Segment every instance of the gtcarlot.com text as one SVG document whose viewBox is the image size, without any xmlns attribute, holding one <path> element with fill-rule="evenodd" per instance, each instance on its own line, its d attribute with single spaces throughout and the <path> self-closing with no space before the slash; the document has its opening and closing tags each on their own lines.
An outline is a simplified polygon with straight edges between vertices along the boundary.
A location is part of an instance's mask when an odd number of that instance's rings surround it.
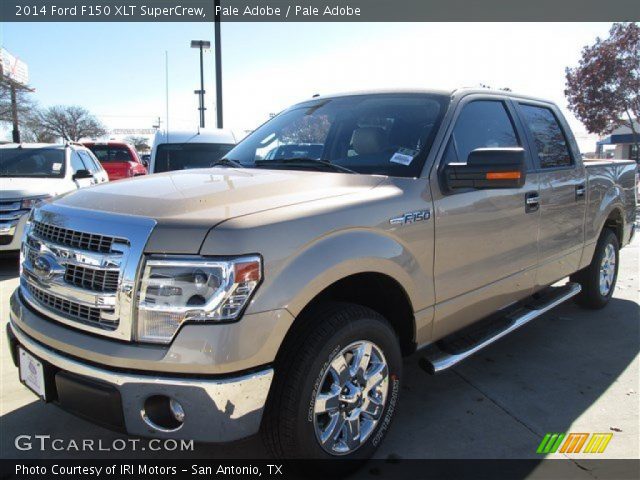
<svg viewBox="0 0 640 480">
<path fill-rule="evenodd" d="M 143 440 L 136 438 L 119 438 L 109 441 L 101 439 L 69 439 L 57 438 L 50 435 L 16 435 L 14 443 L 16 449 L 23 451 L 37 450 L 42 451 L 88 452 L 139 451 L 194 451 L 194 440 L 158 439 Z"/>
</svg>

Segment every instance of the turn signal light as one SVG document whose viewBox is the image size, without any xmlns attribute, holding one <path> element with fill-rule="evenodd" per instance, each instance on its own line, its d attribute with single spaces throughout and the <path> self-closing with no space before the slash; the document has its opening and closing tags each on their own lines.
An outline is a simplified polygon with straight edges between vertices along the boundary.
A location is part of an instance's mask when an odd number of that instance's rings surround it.
<svg viewBox="0 0 640 480">
<path fill-rule="evenodd" d="M 517 180 L 521 178 L 521 172 L 517 171 L 511 171 L 509 172 L 490 172 L 486 174 L 486 180 Z"/>
</svg>

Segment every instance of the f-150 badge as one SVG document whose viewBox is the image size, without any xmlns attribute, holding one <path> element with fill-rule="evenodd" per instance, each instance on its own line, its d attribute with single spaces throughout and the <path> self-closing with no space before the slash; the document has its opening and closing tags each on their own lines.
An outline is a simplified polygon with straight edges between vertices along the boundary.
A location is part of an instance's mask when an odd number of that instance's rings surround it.
<svg viewBox="0 0 640 480">
<path fill-rule="evenodd" d="M 395 225 L 401 225 L 411 224 L 416 222 L 428 220 L 430 217 L 430 210 L 418 210 L 420 211 L 409 212 L 397 217 L 390 219 L 390 224 Z"/>
</svg>

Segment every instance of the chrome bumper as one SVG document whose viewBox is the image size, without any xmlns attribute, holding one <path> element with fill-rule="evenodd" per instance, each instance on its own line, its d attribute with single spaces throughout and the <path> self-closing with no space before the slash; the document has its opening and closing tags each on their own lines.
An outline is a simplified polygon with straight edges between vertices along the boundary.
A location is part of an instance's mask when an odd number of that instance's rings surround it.
<svg viewBox="0 0 640 480">
<path fill-rule="evenodd" d="M 236 377 L 219 379 L 166 377 L 155 374 L 148 375 L 117 372 L 86 364 L 59 354 L 34 341 L 11 322 L 11 329 L 19 345 L 40 359 L 64 371 L 110 384 L 120 392 L 126 431 L 132 435 L 161 438 L 187 439 L 202 442 L 228 442 L 254 435 L 259 429 L 263 411 L 273 376 L 273 369 L 269 368 L 257 372 Z M 179 400 L 185 413 L 184 422 L 177 430 L 168 431 L 150 426 L 143 418 L 145 400 L 154 395 L 164 395 Z"/>
<path fill-rule="evenodd" d="M 28 216 L 28 212 L 19 211 L 10 219 L 5 218 L 7 215 L 0 215 L 0 236 L 4 237 L 9 240 L 1 246 L 0 244 L 0 251 L 18 251 L 20 248 L 24 227 Z"/>
</svg>

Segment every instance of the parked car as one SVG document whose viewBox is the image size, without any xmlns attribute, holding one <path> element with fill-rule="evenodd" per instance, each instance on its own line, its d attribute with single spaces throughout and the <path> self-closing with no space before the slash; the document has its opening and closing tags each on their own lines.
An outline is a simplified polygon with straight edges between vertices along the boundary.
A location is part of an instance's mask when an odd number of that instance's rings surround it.
<svg viewBox="0 0 640 480">
<path fill-rule="evenodd" d="M 147 174 L 147 168 L 143 163 L 133 145 L 123 142 L 110 141 L 106 142 L 83 142 L 83 145 L 90 149 L 102 164 L 108 173 L 111 180 L 116 180 L 134 177 Z"/>
<path fill-rule="evenodd" d="M 72 144 L 61 145 L 45 144 L 24 144 L 0 144 L 0 173 L 2 188 L 0 192 L 0 251 L 18 251 L 25 224 L 29 213 L 33 206 L 45 200 L 83 187 L 108 181 L 108 175 L 90 151 L 80 145 Z"/>
<path fill-rule="evenodd" d="M 365 459 L 373 454 L 391 425 L 401 391 L 402 357 L 421 350 L 424 367 L 435 373 L 446 369 L 572 297 L 587 308 L 604 308 L 614 293 L 621 249 L 634 235 L 636 163 L 629 161 L 583 162 L 571 130 L 557 106 L 545 100 L 485 89 L 475 90 L 360 93 L 314 98 L 289 108 L 259 128 L 225 155 L 218 168 L 175 172 L 82 190 L 35 208 L 25 236 L 20 286 L 11 298 L 9 339 L 21 380 L 39 396 L 88 419 L 140 436 L 226 443 L 261 432 L 268 450 L 276 457 Z M 322 158 L 263 159 L 275 145 L 302 143 L 323 144 Z"/>
<path fill-rule="evenodd" d="M 151 173 L 157 173 L 169 171 L 209 167 L 231 150 L 236 143 L 236 138 L 232 131 L 223 129 L 200 129 L 196 131 L 183 131 L 157 132 L 154 139 L 151 155 Z"/>
</svg>

